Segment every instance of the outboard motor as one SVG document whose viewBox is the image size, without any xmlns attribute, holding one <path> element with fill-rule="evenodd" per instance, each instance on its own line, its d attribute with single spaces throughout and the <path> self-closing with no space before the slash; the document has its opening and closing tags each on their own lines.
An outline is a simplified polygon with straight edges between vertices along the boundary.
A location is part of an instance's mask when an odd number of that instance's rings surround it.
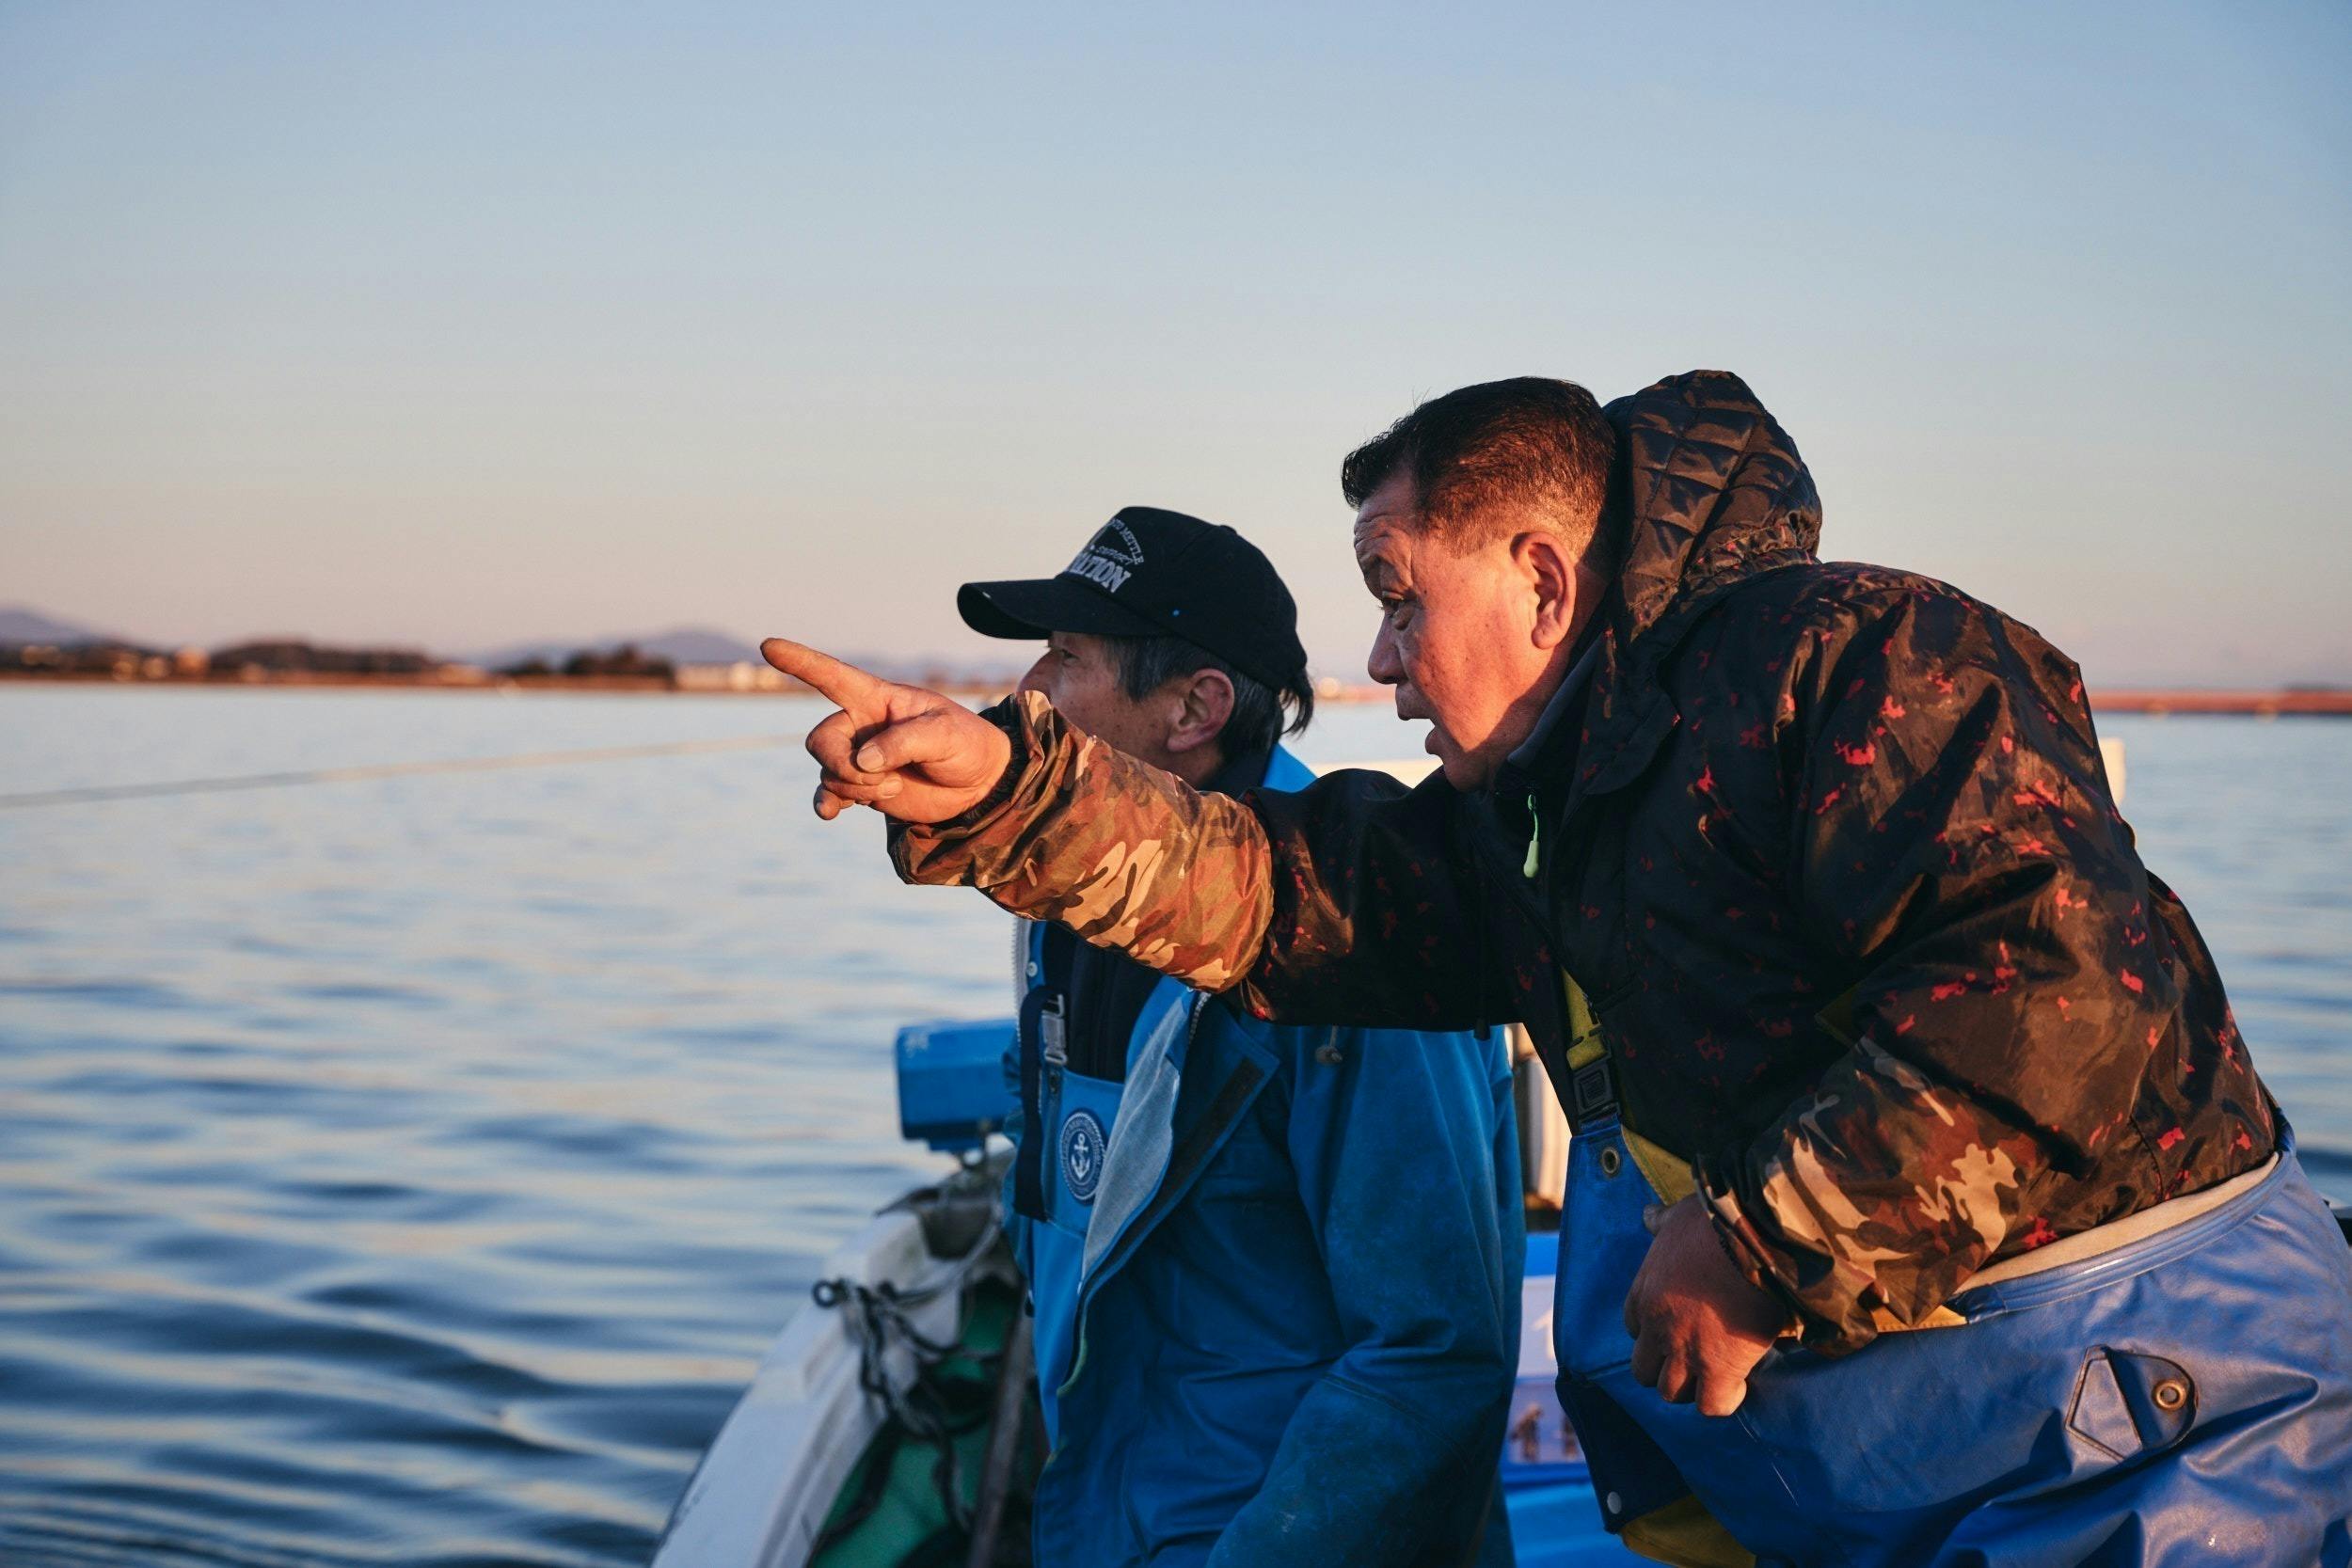
<svg viewBox="0 0 2352 1568">
<path fill-rule="evenodd" d="M 1002 1019 L 983 1022 L 945 1021 L 909 1025 L 898 1031 L 895 1050 L 901 1135 L 959 1158 L 975 1158 L 984 1150 L 988 1135 L 1003 1129 L 1018 1100 L 1007 1075 L 1015 1038 L 1015 1022 Z"/>
</svg>

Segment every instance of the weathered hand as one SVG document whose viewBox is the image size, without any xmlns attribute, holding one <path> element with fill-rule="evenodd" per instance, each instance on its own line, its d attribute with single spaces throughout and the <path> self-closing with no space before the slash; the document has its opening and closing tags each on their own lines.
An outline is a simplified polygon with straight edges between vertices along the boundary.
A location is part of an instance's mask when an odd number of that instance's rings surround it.
<svg viewBox="0 0 2352 1568">
<path fill-rule="evenodd" d="M 815 649 L 780 638 L 765 640 L 760 650 L 771 666 L 808 684 L 840 708 L 812 729 L 805 745 L 823 771 L 813 803 L 818 816 L 830 821 L 853 803 L 866 803 L 897 819 L 922 824 L 945 821 L 977 805 L 997 783 L 1009 760 L 1010 745 L 1003 731 L 949 698 L 925 689 L 888 682 Z"/>
<path fill-rule="evenodd" d="M 1637 1340 L 1630 1361 L 1635 1378 L 1672 1403 L 1696 1402 L 1703 1416 L 1729 1417 L 1744 1399 L 1748 1375 L 1791 1322 L 1781 1301 L 1745 1277 L 1724 1251 L 1699 1199 L 1691 1196 L 1664 1210 L 1654 1227 L 1654 1240 L 1629 1292 L 1624 1310 L 1625 1327 Z"/>
</svg>

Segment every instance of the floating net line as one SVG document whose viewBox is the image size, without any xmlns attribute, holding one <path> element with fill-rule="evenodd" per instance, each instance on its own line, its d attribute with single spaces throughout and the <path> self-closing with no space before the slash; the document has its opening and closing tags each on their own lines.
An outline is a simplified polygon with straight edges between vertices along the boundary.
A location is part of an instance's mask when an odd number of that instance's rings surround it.
<svg viewBox="0 0 2352 1568">
<path fill-rule="evenodd" d="M 0 810 L 149 799 L 393 778 L 582 764 L 676 755 L 765 749 L 799 742 L 800 735 L 751 736 L 519 753 L 499 756 L 282 771 L 128 784 L 89 786 L 0 794 Z"/>
</svg>

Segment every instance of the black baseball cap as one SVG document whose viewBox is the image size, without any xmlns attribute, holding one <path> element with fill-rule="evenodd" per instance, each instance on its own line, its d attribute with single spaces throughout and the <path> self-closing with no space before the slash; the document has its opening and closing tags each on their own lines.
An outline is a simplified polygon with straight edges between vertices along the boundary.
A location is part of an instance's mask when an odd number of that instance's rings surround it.
<svg viewBox="0 0 2352 1568">
<path fill-rule="evenodd" d="M 1067 568 L 1054 578 L 964 584 L 958 593 L 958 611 L 972 629 L 993 638 L 1038 640 L 1058 631 L 1119 637 L 1176 636 L 1279 692 L 1303 681 L 1306 662 L 1292 596 L 1265 555 L 1231 528 L 1157 507 L 1132 506 L 1121 509 L 1091 537 Z"/>
</svg>

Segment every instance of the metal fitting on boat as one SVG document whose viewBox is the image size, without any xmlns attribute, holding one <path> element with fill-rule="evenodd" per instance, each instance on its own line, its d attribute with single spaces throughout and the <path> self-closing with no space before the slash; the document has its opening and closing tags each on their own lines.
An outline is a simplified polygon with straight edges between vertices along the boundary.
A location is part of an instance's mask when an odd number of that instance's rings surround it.
<svg viewBox="0 0 2352 1568">
<path fill-rule="evenodd" d="M 1618 1174 L 1622 1164 L 1622 1157 L 1619 1150 L 1613 1147 L 1602 1148 L 1598 1154 L 1598 1164 L 1601 1174 L 1605 1177 L 1613 1178 Z"/>
</svg>

